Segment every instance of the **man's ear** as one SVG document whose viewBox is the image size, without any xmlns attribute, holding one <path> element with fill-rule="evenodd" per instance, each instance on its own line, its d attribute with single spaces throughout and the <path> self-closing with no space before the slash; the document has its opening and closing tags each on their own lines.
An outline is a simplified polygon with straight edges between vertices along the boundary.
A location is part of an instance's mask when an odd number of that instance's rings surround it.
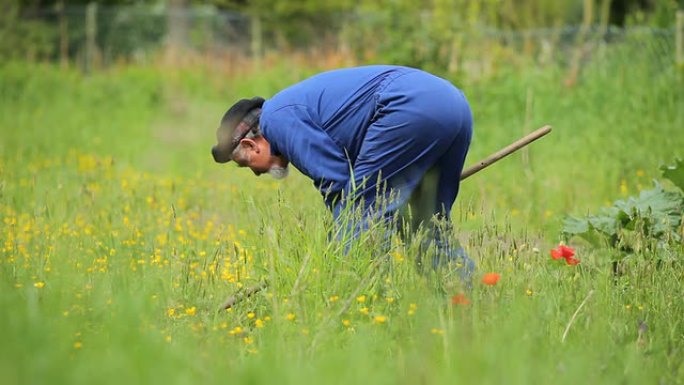
<svg viewBox="0 0 684 385">
<path fill-rule="evenodd" d="M 256 142 L 256 141 L 250 138 L 244 138 L 240 140 L 240 145 L 246 150 L 258 153 L 260 152 L 260 148 Z"/>
</svg>

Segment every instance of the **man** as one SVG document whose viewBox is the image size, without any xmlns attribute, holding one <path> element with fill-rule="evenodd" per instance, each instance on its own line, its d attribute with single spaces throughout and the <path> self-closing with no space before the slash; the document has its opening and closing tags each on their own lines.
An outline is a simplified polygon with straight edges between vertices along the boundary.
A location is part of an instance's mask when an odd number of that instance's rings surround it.
<svg viewBox="0 0 684 385">
<path fill-rule="evenodd" d="M 434 249 L 433 265 L 440 265 L 442 261 L 454 261 L 466 267 L 465 271 L 470 272 L 474 265 L 459 246 L 449 244 L 435 219 L 448 224 L 451 209 L 459 190 L 460 175 L 472 136 L 472 115 L 467 100 L 461 91 L 445 80 L 417 69 L 397 66 L 377 65 L 327 71 L 283 90 L 268 100 L 257 97 L 239 101 L 226 112 L 217 133 L 218 144 L 211 150 L 216 162 L 223 163 L 233 160 L 241 167 L 249 167 L 257 176 L 267 172 L 277 178 L 285 177 L 290 163 L 312 180 L 338 223 L 345 221 L 343 217 L 350 207 L 361 212 L 362 220 L 351 226 L 354 235 L 367 228 L 370 221 L 377 220 L 392 222 L 400 215 L 414 232 L 421 224 L 428 228 Z"/>
</svg>

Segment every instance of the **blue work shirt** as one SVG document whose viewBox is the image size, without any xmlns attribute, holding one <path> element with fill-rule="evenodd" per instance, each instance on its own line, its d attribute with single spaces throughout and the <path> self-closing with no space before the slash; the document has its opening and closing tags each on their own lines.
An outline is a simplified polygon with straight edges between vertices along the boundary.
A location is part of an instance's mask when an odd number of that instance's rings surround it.
<svg viewBox="0 0 684 385">
<path fill-rule="evenodd" d="M 264 136 L 269 141 L 273 155 L 283 155 L 299 170 L 313 180 L 314 184 L 324 196 L 340 192 L 349 179 L 351 170 L 358 154 L 366 131 L 375 112 L 376 102 L 376 92 L 386 77 L 403 69 L 395 66 L 368 66 L 324 72 L 283 90 L 264 103 L 260 120 L 260 128 Z"/>
<path fill-rule="evenodd" d="M 460 91 L 445 80 L 413 68 L 385 65 L 376 65 L 335 70 L 321 73 L 285 89 L 268 99 L 263 105 L 260 120 L 260 130 L 270 145 L 273 155 L 282 155 L 304 174 L 311 178 L 330 209 L 341 192 L 349 193 L 361 178 L 377 176 L 382 173 L 383 179 L 393 177 L 409 192 L 417 185 L 426 171 L 437 163 L 459 136 L 463 145 L 451 152 L 455 158 L 448 167 L 454 175 L 448 175 L 454 181 L 444 188 L 446 198 L 441 204 L 451 206 L 458 189 L 458 178 L 469 143 L 472 120 L 467 102 Z M 368 188 L 363 199 L 370 201 L 377 195 Z"/>
</svg>

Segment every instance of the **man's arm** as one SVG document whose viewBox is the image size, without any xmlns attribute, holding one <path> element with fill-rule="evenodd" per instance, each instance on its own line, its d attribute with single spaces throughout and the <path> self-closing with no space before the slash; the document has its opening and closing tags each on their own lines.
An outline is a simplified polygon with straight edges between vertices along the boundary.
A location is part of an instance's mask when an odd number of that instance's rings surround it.
<svg viewBox="0 0 684 385">
<path fill-rule="evenodd" d="M 262 133 L 271 146 L 274 155 L 281 155 L 288 159 L 294 167 L 313 180 L 314 184 L 324 197 L 327 205 L 330 209 L 333 200 L 348 182 L 350 173 L 349 163 L 342 149 L 337 145 L 311 116 L 305 105 L 290 105 L 274 110 L 270 110 L 267 105 L 262 114 L 260 124 Z"/>
</svg>

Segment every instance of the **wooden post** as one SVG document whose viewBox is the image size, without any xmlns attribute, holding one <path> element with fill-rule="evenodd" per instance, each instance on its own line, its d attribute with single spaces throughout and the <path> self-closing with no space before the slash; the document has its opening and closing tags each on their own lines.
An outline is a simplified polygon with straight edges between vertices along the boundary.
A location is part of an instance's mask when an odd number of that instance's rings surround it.
<svg viewBox="0 0 684 385">
<path fill-rule="evenodd" d="M 251 16 L 250 24 L 250 28 L 251 42 L 250 46 L 252 58 L 257 69 L 260 66 L 263 49 L 263 36 L 262 31 L 261 20 L 258 15 L 255 14 Z"/>
<path fill-rule="evenodd" d="M 565 81 L 566 86 L 575 86 L 581 68 L 581 62 L 584 55 L 584 51 L 588 33 L 593 22 L 594 18 L 594 0 L 583 0 L 583 20 L 575 42 L 576 46 L 574 52 L 570 65 L 570 69 Z"/>
<path fill-rule="evenodd" d="M 188 0 L 167 0 L 167 39 L 166 62 L 170 65 L 176 65 L 185 62 L 185 54 L 188 48 L 189 25 L 188 8 Z"/>
<path fill-rule="evenodd" d="M 65 13 L 65 5 L 63 0 L 60 0 L 56 5 L 57 10 L 59 17 L 59 40 L 60 64 L 61 68 L 67 68 L 69 63 L 68 52 L 69 49 L 68 44 L 68 30 L 67 21 Z"/>
<path fill-rule="evenodd" d="M 684 10 L 678 10 L 676 14 L 676 62 L 679 67 L 684 67 Z"/>
<path fill-rule="evenodd" d="M 86 6 L 85 21 L 86 44 L 85 65 L 85 72 L 88 73 L 93 70 L 93 65 L 96 52 L 97 19 L 97 3 L 91 2 Z"/>
</svg>

